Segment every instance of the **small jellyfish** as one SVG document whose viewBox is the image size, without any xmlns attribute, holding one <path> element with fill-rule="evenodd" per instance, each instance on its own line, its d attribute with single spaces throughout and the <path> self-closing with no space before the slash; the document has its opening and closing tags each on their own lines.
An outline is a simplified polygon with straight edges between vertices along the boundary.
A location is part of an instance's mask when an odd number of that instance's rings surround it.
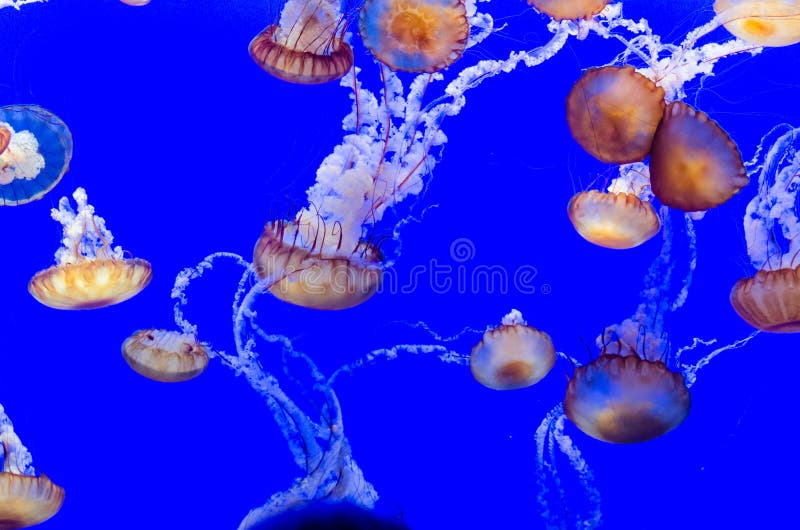
<svg viewBox="0 0 800 530">
<path fill-rule="evenodd" d="M 149 284 L 152 277 L 152 266 L 143 259 L 125 258 L 121 247 L 112 247 L 113 235 L 105 227 L 104 218 L 94 215 L 94 207 L 89 204 L 85 189 L 77 188 L 73 195 L 78 207 L 77 211 L 73 210 L 67 197 L 61 198 L 58 209 L 51 209 L 52 218 L 63 225 L 62 246 L 56 252 L 56 264 L 35 274 L 29 283 L 28 289 L 32 296 L 43 304 L 56 309 L 91 309 L 104 307 L 122 302 L 136 295 Z"/>
<path fill-rule="evenodd" d="M 567 121 L 572 136 L 589 154 L 604 162 L 621 164 L 644 160 L 650 151 L 654 135 L 664 112 L 664 90 L 629 66 L 621 67 L 607 66 L 589 69 L 573 86 L 566 100 Z"/>
<path fill-rule="evenodd" d="M 534 7 L 539 11 L 550 16 L 556 20 L 573 19 L 587 19 L 601 12 L 608 3 L 609 0 L 528 0 L 528 4 Z"/>
<path fill-rule="evenodd" d="M 471 350 L 470 367 L 475 380 L 487 387 L 497 390 L 507 390 L 524 388 L 534 385 L 546 376 L 555 364 L 556 355 L 552 341 L 548 334 L 527 325 L 520 312 L 514 310 L 504 317 L 501 325 L 487 331 L 480 342 Z"/>
<path fill-rule="evenodd" d="M 278 23 L 269 25 L 249 43 L 249 52 L 253 60 L 264 70 L 279 79 L 298 84 L 319 84 L 338 79 L 345 75 L 352 66 L 354 58 L 352 49 L 343 39 L 346 27 L 340 8 L 340 2 L 336 0 L 288 0 L 284 6 Z"/>
<path fill-rule="evenodd" d="M 726 29 L 735 36 L 758 46 L 767 46 L 776 47 L 792 45 L 800 42 L 800 1 L 796 0 L 716 0 L 713 8 L 722 20 Z"/>
<path fill-rule="evenodd" d="M 656 197 L 665 205 L 688 212 L 704 211 L 724 203 L 741 190 L 749 181 L 738 148 L 725 131 L 705 114 L 684 103 L 676 101 L 668 106 L 654 137 L 650 161 L 650 174 L 652 190 Z"/>
<path fill-rule="evenodd" d="M 126 361 L 133 370 L 146 377 L 161 382 L 180 382 L 189 380 L 201 374 L 207 366 L 209 360 L 206 348 L 196 340 L 194 336 L 172 331 L 152 329 L 138 330 L 124 341 L 122 347 L 122 354 Z"/>
<path fill-rule="evenodd" d="M 0 108 L 0 205 L 18 205 L 27 203 L 41 198 L 59 182 L 67 170 L 71 159 L 73 146 L 71 133 L 63 121 L 47 110 L 35 105 L 13 105 Z"/>
<path fill-rule="evenodd" d="M 359 21 L 360 34 L 365 45 L 379 61 L 394 70 L 419 73 L 423 72 L 432 73 L 443 69 L 459 59 L 465 49 L 470 30 L 464 0 L 366 0 L 361 9 Z"/>
<path fill-rule="evenodd" d="M 0 530 L 26 528 L 43 522 L 54 516 L 60 509 L 64 500 L 64 490 L 43 474 L 36 474 L 31 462 L 31 456 L 14 431 L 12 423 L 0 405 L 0 450 L 4 467 L 0 473 Z"/>
<path fill-rule="evenodd" d="M 671 371 L 662 361 L 649 359 L 646 352 L 639 353 L 635 347 L 619 338 L 612 332 L 605 332 L 604 337 L 610 336 L 614 340 L 604 345 L 600 356 L 587 365 L 577 368 L 569 382 L 564 400 L 564 407 L 567 417 L 584 433 L 599 440 L 620 444 L 638 443 L 659 437 L 680 425 L 689 413 L 691 399 L 682 375 Z"/>
<path fill-rule="evenodd" d="M 730 295 L 730 302 L 737 313 L 741 318 L 754 327 L 764 331 L 776 333 L 795 333 L 800 332 L 800 265 L 796 268 L 785 268 L 774 270 L 761 270 L 752 277 L 739 280 L 734 286 Z"/>
<path fill-rule="evenodd" d="M 149 4 L 151 0 L 119 0 L 123 3 L 132 6 L 143 6 Z"/>
<path fill-rule="evenodd" d="M 629 193 L 608 193 L 591 190 L 574 195 L 568 204 L 568 215 L 577 232 L 586 240 L 599 246 L 614 249 L 629 249 L 638 246 L 652 238 L 660 229 L 660 219 L 650 202 L 640 200 L 636 195 Z"/>
<path fill-rule="evenodd" d="M 382 274 L 381 265 L 382 258 L 379 248 L 362 241 L 353 251 L 343 252 L 329 243 L 336 238 L 325 227 L 320 235 L 318 230 L 296 221 L 278 221 L 267 224 L 254 249 L 254 263 L 257 274 L 261 279 L 270 278 L 273 283 L 268 287 L 272 294 L 282 300 L 302 307 L 327 310 L 347 309 L 364 303 L 376 293 L 381 283 Z M 310 237 L 303 237 L 306 229 Z"/>
</svg>

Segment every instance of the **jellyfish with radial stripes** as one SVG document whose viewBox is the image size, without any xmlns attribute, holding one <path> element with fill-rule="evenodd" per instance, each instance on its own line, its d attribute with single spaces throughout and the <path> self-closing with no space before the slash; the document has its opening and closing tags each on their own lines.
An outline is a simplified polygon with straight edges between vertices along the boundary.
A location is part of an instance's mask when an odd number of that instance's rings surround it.
<svg viewBox="0 0 800 530">
<path fill-rule="evenodd" d="M 159 329 L 143 329 L 135 332 L 122 343 L 122 353 L 125 360 L 132 369 L 146 378 L 161 382 L 180 382 L 192 379 L 200 375 L 208 365 L 209 357 L 206 349 L 193 335 L 179 332 Z"/>
<path fill-rule="evenodd" d="M 73 149 L 72 135 L 65 123 L 51 112 L 37 105 L 12 105 L 0 108 L 0 205 L 16 206 L 40 199 L 58 183 L 68 169 Z"/>
<path fill-rule="evenodd" d="M 757 46 L 779 47 L 792 45 L 800 42 L 800 0 L 716 0 L 713 7 L 718 16 L 723 22 L 726 29 L 736 36 Z"/>
</svg>

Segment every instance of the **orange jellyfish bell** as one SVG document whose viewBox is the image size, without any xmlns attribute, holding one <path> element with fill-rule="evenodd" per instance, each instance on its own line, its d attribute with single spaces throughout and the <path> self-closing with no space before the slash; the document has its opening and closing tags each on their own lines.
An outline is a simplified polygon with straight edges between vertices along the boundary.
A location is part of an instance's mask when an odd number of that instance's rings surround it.
<svg viewBox="0 0 800 530">
<path fill-rule="evenodd" d="M 703 211 L 719 206 L 727 201 L 749 182 L 738 148 L 725 131 L 705 114 L 677 100 L 669 105 L 657 130 L 652 145 L 650 163 L 650 177 L 653 194 L 665 205 L 688 212 Z"/>
<path fill-rule="evenodd" d="M 592 190 L 579 193 L 572 197 L 568 206 L 568 215 L 577 232 L 586 240 L 599 246 L 614 249 L 629 249 L 640 245 L 656 235 L 660 228 L 660 219 L 652 205 L 648 202 L 640 200 L 637 196 L 629 193 L 605 193 Z"/>
<path fill-rule="evenodd" d="M 124 341 L 122 347 L 122 354 L 126 361 L 133 370 L 146 377 L 161 382 L 180 382 L 189 380 L 201 374 L 207 366 L 209 361 L 208 355 L 205 347 L 197 341 L 193 335 L 164 330 L 150 329 L 144 329 L 136 332 Z"/>
<path fill-rule="evenodd" d="M 573 19 L 586 19 L 595 15 L 604 9 L 609 0 L 528 0 L 528 4 L 534 7 L 539 11 L 550 16 L 556 20 Z"/>
<path fill-rule="evenodd" d="M 769 46 L 776 47 L 792 45 L 800 42 L 800 0 L 715 0 L 714 5 L 714 11 L 722 18 L 725 28 L 737 37 L 759 46 Z"/>
<path fill-rule="evenodd" d="M 567 121 L 572 136 L 589 154 L 604 162 L 621 164 L 644 160 L 650 151 L 655 132 L 664 112 L 664 90 L 629 66 L 621 67 L 607 66 L 587 70 L 572 88 L 566 100 Z"/>
<path fill-rule="evenodd" d="M 300 242 L 305 227 L 295 221 L 277 221 L 267 224 L 254 249 L 254 265 L 258 276 L 262 279 L 271 278 L 274 282 L 269 287 L 270 292 L 279 299 L 306 308 L 329 310 L 347 309 L 364 303 L 375 294 L 380 286 L 382 277 L 381 263 L 382 257 L 379 248 L 363 241 L 351 252 L 341 252 L 335 247 L 326 246 L 322 234 L 314 238 L 314 242 L 306 245 Z"/>
<path fill-rule="evenodd" d="M 365 0 L 360 13 L 359 24 L 360 34 L 365 45 L 379 61 L 394 70 L 435 73 L 450 65 L 460 57 L 465 49 L 470 30 L 464 0 Z"/>
<path fill-rule="evenodd" d="M 352 67 L 354 56 L 351 48 L 343 39 L 344 27 L 338 0 L 287 0 L 278 23 L 268 26 L 250 42 L 249 51 L 252 58 L 261 68 L 275 77 L 289 82 L 301 84 L 319 84 L 342 78 Z"/>
<path fill-rule="evenodd" d="M 0 475 L 0 530 L 26 528 L 43 522 L 49 519 L 59 511 L 64 499 L 64 489 L 54 484 L 46 475 L 34 476 L 20 475 L 3 471 Z"/>
<path fill-rule="evenodd" d="M 498 390 L 520 389 L 534 385 L 546 376 L 555 364 L 555 349 L 548 334 L 525 324 L 518 311 L 512 311 L 503 321 L 502 325 L 487 331 L 480 342 L 472 348 L 470 360 L 470 368 L 475 379 L 486 387 Z"/>
<path fill-rule="evenodd" d="M 73 195 L 78 205 L 77 212 L 73 210 L 67 197 L 60 199 L 59 208 L 51 211 L 53 218 L 63 224 L 64 234 L 61 247 L 56 254 L 56 264 L 35 274 L 27 286 L 31 295 L 43 304 L 53 308 L 73 310 L 101 308 L 125 301 L 136 295 L 149 284 L 152 277 L 152 267 L 146 260 L 125 258 L 120 247 L 112 248 L 113 235 L 106 229 L 104 220 L 94 214 L 94 209 L 88 202 L 85 190 L 78 188 Z"/>
<path fill-rule="evenodd" d="M 734 286 L 730 295 L 731 304 L 740 317 L 755 328 L 768 332 L 779 333 L 793 333 L 800 332 L 800 265 L 796 268 L 785 268 L 774 270 L 761 270 L 752 277 L 739 280 Z"/>
<path fill-rule="evenodd" d="M 0 155 L 5 151 L 9 144 L 11 139 L 11 131 L 5 127 L 0 126 Z"/>
</svg>

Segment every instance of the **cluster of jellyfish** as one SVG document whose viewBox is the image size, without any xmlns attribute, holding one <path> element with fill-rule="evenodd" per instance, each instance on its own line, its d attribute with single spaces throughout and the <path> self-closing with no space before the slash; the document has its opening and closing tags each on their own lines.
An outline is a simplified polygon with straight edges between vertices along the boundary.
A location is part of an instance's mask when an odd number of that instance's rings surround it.
<svg viewBox="0 0 800 530">
<path fill-rule="evenodd" d="M 800 129 L 781 124 L 767 134 L 752 160 L 745 162 L 734 140 L 705 113 L 682 102 L 684 85 L 729 55 L 800 43 L 800 1 L 716 0 L 714 19 L 690 32 L 681 44 L 663 44 L 645 22 L 625 19 L 621 4 L 600 0 L 528 0 L 548 21 L 552 39 L 541 47 L 454 70 L 464 51 L 491 36 L 495 21 L 472 0 L 366 0 L 355 10 L 337 0 L 286 0 L 276 18 L 248 44 L 255 64 L 279 80 L 305 85 L 337 81 L 352 92 L 352 110 L 343 121 L 347 135 L 322 164 L 307 194 L 309 203 L 292 218 L 269 220 L 249 257 L 220 251 L 178 274 L 172 290 L 176 330 L 140 329 L 121 342 L 122 357 L 135 372 L 158 382 L 182 382 L 200 376 L 214 357 L 246 378 L 255 391 L 264 396 L 304 476 L 248 513 L 239 528 L 252 528 L 289 509 L 313 500 L 348 501 L 370 509 L 379 497 L 352 456 L 334 386 L 339 376 L 404 354 L 436 356 L 444 362 L 469 367 L 477 383 L 502 392 L 529 388 L 544 379 L 561 358 L 575 367 L 562 397 L 535 433 L 541 482 L 555 478 L 554 445 L 567 456 L 593 506 L 579 525 L 594 528 L 600 523 L 599 495 L 581 453 L 564 431 L 565 418 L 591 438 L 615 444 L 641 443 L 676 429 L 689 414 L 696 373 L 722 352 L 746 345 L 758 332 L 800 333 L 800 221 L 795 210 L 800 184 Z M 268 332 L 259 325 L 254 307 L 262 295 L 312 310 L 344 310 L 367 302 L 381 288 L 382 272 L 400 255 L 388 256 L 364 235 L 401 201 L 422 193 L 447 139 L 441 128 L 445 117 L 460 113 L 468 90 L 519 65 L 536 66 L 556 55 L 570 38 L 582 40 L 592 35 L 621 42 L 626 48 L 611 64 L 586 70 L 566 96 L 567 125 L 576 143 L 601 162 L 617 165 L 619 174 L 606 189 L 581 191 L 569 200 L 567 214 L 577 232 L 591 244 L 618 250 L 635 248 L 661 233 L 664 243 L 646 275 L 639 305 L 630 319 L 608 326 L 597 340 L 599 355 L 585 365 L 556 349 L 549 335 L 526 322 L 520 311 L 513 310 L 495 327 L 489 327 L 469 354 L 438 344 L 404 345 L 373 351 L 326 376 L 288 337 Z M 666 318 L 685 303 L 696 262 L 694 224 L 707 210 L 721 206 L 755 179 L 759 188 L 743 216 L 749 254 L 757 273 L 734 284 L 729 299 L 735 311 L 756 330 L 741 340 L 717 348 L 691 363 L 683 354 L 709 344 L 699 340 L 673 352 L 667 339 Z M 64 229 L 53 265 L 33 275 L 28 292 L 42 304 L 61 311 L 97 309 L 124 302 L 145 289 L 153 275 L 150 262 L 126 255 L 89 201 L 85 190 L 78 187 L 71 197 L 62 197 L 51 215 Z M 69 167 L 73 142 L 67 126 L 50 112 L 32 104 L 0 107 L 0 201 L 8 207 L 39 199 L 57 184 Z M 3 471 L 0 475 L 0 527 L 22 529 L 55 515 L 64 500 L 64 491 L 31 467 L 31 459 L 0 407 Z M 185 314 L 190 284 L 211 270 L 217 260 L 232 260 L 243 268 L 234 296 L 232 320 L 236 352 L 223 352 L 204 340 Z M 308 410 L 285 391 L 280 380 L 260 363 L 259 343 L 278 348 L 311 376 L 323 409 Z M 360 38 L 379 64 L 383 90 L 378 97 L 360 84 L 347 29 L 357 15 Z M 687 236 L 690 258 L 676 295 L 673 256 L 677 216 Z M 735 38 L 698 47 L 699 39 L 723 25 Z M 445 79 L 445 73 L 453 74 L 442 95 L 423 105 L 428 87 Z M 558 513 L 548 509 L 553 488 L 543 488 L 539 499 L 545 515 Z M 398 71 L 416 74 L 406 90 Z M 391 236 L 398 238 L 407 218 L 396 221 Z M 149 0 L 122 0 L 126 5 L 143 6 Z"/>
</svg>

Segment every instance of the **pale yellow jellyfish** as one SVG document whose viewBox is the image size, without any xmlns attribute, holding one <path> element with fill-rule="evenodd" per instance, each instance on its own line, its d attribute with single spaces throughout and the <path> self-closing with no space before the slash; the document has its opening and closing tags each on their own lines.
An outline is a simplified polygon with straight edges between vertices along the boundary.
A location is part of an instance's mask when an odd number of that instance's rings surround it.
<svg viewBox="0 0 800 530">
<path fill-rule="evenodd" d="M 56 253 L 56 264 L 35 274 L 28 286 L 30 294 L 43 304 L 56 309 L 90 309 L 104 307 L 122 302 L 136 295 L 149 284 L 152 277 L 152 267 L 146 260 L 125 258 L 121 247 L 112 247 L 113 235 L 106 229 L 104 219 L 94 214 L 94 209 L 88 202 L 85 190 L 78 188 L 73 195 L 78 207 L 77 211 L 73 210 L 66 196 L 59 201 L 59 208 L 51 210 L 52 217 L 63 225 L 62 245 Z"/>
<path fill-rule="evenodd" d="M 539 11 L 550 16 L 556 20 L 573 19 L 585 19 L 590 18 L 604 9 L 609 0 L 528 0 L 528 4 L 535 7 Z"/>
<path fill-rule="evenodd" d="M 12 423 L 0 404 L 0 446 L 2 450 L 3 469 L 0 473 L 0 530 L 26 528 L 46 521 L 58 512 L 64 500 L 64 490 L 43 474 L 37 475 L 31 463 L 31 456 L 14 431 Z"/>
<path fill-rule="evenodd" d="M 488 330 L 480 342 L 471 350 L 470 367 L 475 380 L 487 387 L 497 390 L 508 390 L 528 387 L 538 382 L 548 374 L 554 365 L 556 359 L 554 346 L 548 334 L 527 325 L 519 311 L 514 310 L 502 319 L 502 325 Z"/>
<path fill-rule="evenodd" d="M 725 28 L 737 37 L 759 46 L 770 46 L 775 47 L 792 45 L 800 42 L 800 0 L 715 0 L 714 9 L 724 23 Z"/>
<path fill-rule="evenodd" d="M 172 331 L 152 329 L 138 330 L 123 342 L 122 353 L 126 361 L 133 370 L 146 377 L 161 382 L 182 382 L 198 376 L 204 371 L 208 364 L 209 358 L 205 347 L 197 341 L 193 335 L 185 334 Z"/>
<path fill-rule="evenodd" d="M 326 235 L 329 243 L 333 236 L 324 228 L 321 234 L 299 222 L 278 221 L 267 224 L 254 249 L 254 265 L 259 278 L 271 278 L 272 282 L 269 288 L 272 294 L 281 300 L 307 308 L 330 310 L 346 309 L 364 303 L 375 294 L 380 286 L 382 275 L 380 250 L 372 245 L 362 241 L 354 250 L 346 251 L 325 243 Z"/>
<path fill-rule="evenodd" d="M 629 193 L 608 193 L 592 190 L 579 193 L 572 197 L 568 206 L 568 215 L 577 232 L 586 240 L 599 246 L 614 249 L 628 249 L 641 245 L 660 231 L 660 220 L 651 203 L 639 199 L 636 195 Z"/>
</svg>

